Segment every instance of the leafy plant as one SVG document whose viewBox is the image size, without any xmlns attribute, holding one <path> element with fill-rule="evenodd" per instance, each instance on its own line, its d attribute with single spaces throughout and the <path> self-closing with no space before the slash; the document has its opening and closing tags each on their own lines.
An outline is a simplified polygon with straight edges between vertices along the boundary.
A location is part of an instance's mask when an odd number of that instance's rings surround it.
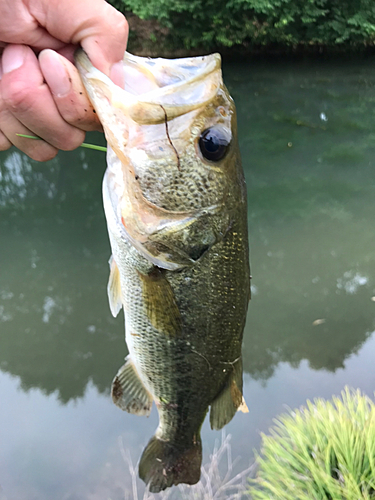
<svg viewBox="0 0 375 500">
<path fill-rule="evenodd" d="M 307 403 L 307 408 L 301 408 L 279 418 L 272 429 L 270 436 L 263 435 L 261 455 L 257 459 L 259 466 L 256 479 L 250 479 L 251 486 L 249 492 L 254 500 L 287 500 L 294 498 L 301 500 L 322 500 L 329 499 L 340 500 L 375 499 L 375 405 L 372 400 L 361 394 L 359 390 L 355 391 L 345 388 L 340 398 L 334 397 L 331 403 L 320 399 Z"/>
</svg>

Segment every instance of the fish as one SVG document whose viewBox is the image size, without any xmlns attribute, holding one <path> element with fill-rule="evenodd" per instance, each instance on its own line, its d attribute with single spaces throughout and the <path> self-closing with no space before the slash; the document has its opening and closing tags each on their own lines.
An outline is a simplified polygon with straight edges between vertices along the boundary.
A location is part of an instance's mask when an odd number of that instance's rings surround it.
<svg viewBox="0 0 375 500">
<path fill-rule="evenodd" d="M 201 428 L 208 411 L 211 429 L 222 429 L 238 411 L 249 411 L 243 397 L 243 382 L 241 348 L 250 294 L 250 278 L 247 215 L 247 193 L 238 144 L 235 104 L 223 82 L 220 54 L 177 59 L 149 58 L 139 57 L 126 52 L 123 61 L 126 87 L 119 87 L 92 65 L 85 52 L 80 48 L 74 59 L 88 96 L 102 124 L 108 144 L 106 170 L 103 182 L 103 202 L 111 248 L 108 294 L 111 312 L 115 317 L 123 308 L 125 319 L 125 337 L 129 354 L 113 380 L 111 392 L 114 403 L 123 410 L 136 415 L 149 416 L 154 401 L 159 415 L 159 426 L 141 455 L 138 472 L 152 493 L 181 483 L 196 484 L 200 478 L 202 455 Z"/>
</svg>

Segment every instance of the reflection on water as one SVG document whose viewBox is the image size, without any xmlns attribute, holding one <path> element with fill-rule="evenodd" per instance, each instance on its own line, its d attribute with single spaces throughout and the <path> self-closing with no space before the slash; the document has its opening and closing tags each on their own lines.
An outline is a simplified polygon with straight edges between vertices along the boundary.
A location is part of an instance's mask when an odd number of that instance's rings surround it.
<svg viewBox="0 0 375 500">
<path fill-rule="evenodd" d="M 306 358 L 312 368 L 333 371 L 345 365 L 345 359 L 365 342 L 374 326 L 374 305 L 370 299 L 374 289 L 375 237 L 373 220 L 375 179 L 374 166 L 374 151 L 375 74 L 371 64 L 360 63 L 344 68 L 323 64 L 305 64 L 296 71 L 294 65 L 257 65 L 249 74 L 233 68 L 229 85 L 240 110 L 239 127 L 244 133 L 242 144 L 248 163 L 250 234 L 255 292 L 245 337 L 244 368 L 255 378 L 268 379 L 281 361 L 291 362 L 294 367 Z M 314 323 L 319 318 L 325 322 Z"/>
<path fill-rule="evenodd" d="M 334 66 L 321 64 L 257 64 L 228 67 L 226 81 L 237 104 L 241 147 L 249 193 L 249 220 L 253 282 L 253 293 L 244 340 L 245 397 L 251 414 L 236 417 L 236 423 L 229 426 L 234 453 L 250 459 L 253 447 L 258 445 L 258 430 L 266 430 L 273 417 L 286 405 L 293 406 L 316 396 L 329 397 L 347 384 L 360 387 L 370 396 L 375 385 L 373 370 L 375 315 L 375 235 L 373 217 L 375 210 L 374 128 L 375 72 L 373 61 Z M 100 498 L 100 493 L 121 499 L 123 461 L 117 444 L 120 433 L 135 461 L 157 424 L 156 413 L 144 421 L 115 410 L 107 394 L 115 371 L 123 361 L 123 324 L 110 316 L 106 295 L 109 249 L 101 200 L 101 180 L 104 170 L 104 158 L 97 152 L 62 153 L 52 162 L 37 165 L 16 151 L 1 153 L 0 178 L 0 386 L 3 404 L 0 416 L 2 451 L 0 479 L 6 498 L 26 499 L 59 497 L 69 499 Z M 213 440 L 206 421 L 201 435 L 209 450 Z M 97 135 L 90 140 L 99 143 Z"/>
<path fill-rule="evenodd" d="M 115 342 L 121 335 L 121 328 L 110 315 L 106 294 L 106 282 L 108 278 L 108 245 L 101 200 L 101 178 L 105 167 L 99 165 L 103 159 L 100 154 L 91 156 L 98 163 L 88 169 L 81 157 L 90 160 L 90 153 L 84 155 L 79 150 L 72 168 L 72 155 L 61 154 L 53 167 L 54 184 L 58 187 L 50 199 L 50 182 L 40 182 L 40 176 L 50 177 L 49 164 L 37 164 L 23 157 L 22 168 L 17 174 L 25 179 L 26 191 L 16 205 L 18 193 L 10 181 L 13 177 L 8 175 L 10 162 L 5 161 L 1 168 L 3 185 L 10 185 L 1 198 L 4 203 L 8 193 L 13 193 L 8 204 L 2 209 L 1 226 L 1 242 L 0 311 L 1 333 L 0 365 L 3 370 L 20 377 L 23 388 L 39 387 L 47 394 L 57 391 L 62 402 L 82 396 L 89 380 L 93 381 L 100 391 L 108 391 L 110 377 L 105 369 L 112 365 L 112 370 L 123 359 Z M 79 169 L 80 181 L 75 177 Z M 7 161 L 14 156 L 10 152 Z"/>
</svg>

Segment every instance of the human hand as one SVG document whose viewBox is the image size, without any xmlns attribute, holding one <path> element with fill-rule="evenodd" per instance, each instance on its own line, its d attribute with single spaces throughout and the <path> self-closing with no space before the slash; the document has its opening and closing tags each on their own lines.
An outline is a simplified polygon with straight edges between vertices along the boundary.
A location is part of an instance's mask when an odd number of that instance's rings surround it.
<svg viewBox="0 0 375 500">
<path fill-rule="evenodd" d="M 59 149 L 66 150 L 74 149 L 82 143 L 87 130 L 102 129 L 88 99 L 73 61 L 74 50 L 79 44 L 83 47 L 96 67 L 111 77 L 116 84 L 123 85 L 123 76 L 120 63 L 126 48 L 128 29 L 125 17 L 103 0 L 9 0 L 0 0 L 0 55 L 2 50 L 0 70 L 0 150 L 5 150 L 14 145 L 35 160 L 45 161 L 54 157 Z M 40 136 L 43 140 L 38 141 L 18 137 L 17 133 Z"/>
</svg>

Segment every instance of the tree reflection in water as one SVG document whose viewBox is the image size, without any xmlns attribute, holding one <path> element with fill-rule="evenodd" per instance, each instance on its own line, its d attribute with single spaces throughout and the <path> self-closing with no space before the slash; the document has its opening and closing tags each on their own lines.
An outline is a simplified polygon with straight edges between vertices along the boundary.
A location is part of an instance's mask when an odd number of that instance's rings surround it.
<svg viewBox="0 0 375 500">
<path fill-rule="evenodd" d="M 22 389 L 38 387 L 48 394 L 57 391 L 62 402 L 82 396 L 89 381 L 93 382 L 101 392 L 109 390 L 111 380 L 123 357 L 123 325 L 110 316 L 106 295 L 109 249 L 100 193 L 104 162 L 98 152 L 77 151 L 63 154 L 49 164 L 38 164 L 15 152 L 5 153 L 1 164 L 0 233 L 1 242 L 0 307 L 0 369 L 20 377 Z M 344 366 L 345 359 L 360 348 L 374 328 L 373 302 L 374 278 L 375 245 L 372 217 L 375 202 L 371 186 L 300 179 L 284 179 L 280 184 L 251 188 L 249 195 L 250 233 L 252 245 L 253 293 L 244 340 L 244 371 L 256 379 L 267 380 L 281 361 L 296 366 L 306 358 L 313 369 L 334 371 Z"/>
<path fill-rule="evenodd" d="M 237 105 L 241 147 L 249 193 L 249 226 L 253 280 L 253 292 L 244 339 L 243 358 L 244 370 L 253 378 L 267 381 L 281 361 L 295 366 L 306 359 L 314 370 L 334 371 L 344 366 L 347 358 L 358 350 L 374 329 L 375 258 L 373 132 L 375 65 L 357 61 L 340 63 L 298 64 L 282 60 L 282 64 L 227 65 L 225 79 Z M 59 154 L 55 160 L 44 164 L 33 162 L 14 150 L 0 154 L 0 369 L 19 377 L 24 390 L 37 386 L 46 393 L 57 391 L 62 402 L 82 396 L 90 379 L 101 392 L 109 390 L 111 380 L 124 355 L 123 323 L 111 318 L 106 296 L 108 273 L 107 261 L 110 253 L 101 199 L 101 180 L 105 167 L 104 154 L 85 150 Z M 92 134 L 90 142 L 99 143 L 98 135 Z"/>
</svg>

